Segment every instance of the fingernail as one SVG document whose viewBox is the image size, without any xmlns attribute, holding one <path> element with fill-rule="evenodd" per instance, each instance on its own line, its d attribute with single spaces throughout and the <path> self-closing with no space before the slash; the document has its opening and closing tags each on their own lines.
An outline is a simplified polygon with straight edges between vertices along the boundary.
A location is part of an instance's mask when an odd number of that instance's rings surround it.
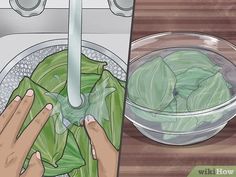
<svg viewBox="0 0 236 177">
<path fill-rule="evenodd" d="M 94 122 L 95 122 L 95 120 L 93 116 L 91 115 L 87 115 L 85 119 L 85 120 L 87 123 Z"/>
<path fill-rule="evenodd" d="M 26 169 L 22 168 L 21 173 L 22 174 L 26 171 L 24 170 Z"/>
<path fill-rule="evenodd" d="M 47 110 L 52 110 L 53 109 L 53 105 L 51 104 L 47 104 L 46 107 Z"/>
<path fill-rule="evenodd" d="M 41 160 L 41 156 L 40 152 L 37 151 L 36 153 L 36 157 Z"/>
<path fill-rule="evenodd" d="M 14 100 L 18 102 L 19 100 L 20 102 L 21 97 L 20 96 L 16 96 Z"/>
<path fill-rule="evenodd" d="M 94 148 L 92 148 L 92 154 L 94 159 L 97 159 L 96 154 L 96 152 Z"/>
<path fill-rule="evenodd" d="M 80 125 L 83 126 L 84 124 L 84 119 L 81 119 L 80 121 Z"/>
<path fill-rule="evenodd" d="M 34 95 L 34 91 L 31 89 L 27 91 L 26 95 L 30 97 Z"/>
</svg>

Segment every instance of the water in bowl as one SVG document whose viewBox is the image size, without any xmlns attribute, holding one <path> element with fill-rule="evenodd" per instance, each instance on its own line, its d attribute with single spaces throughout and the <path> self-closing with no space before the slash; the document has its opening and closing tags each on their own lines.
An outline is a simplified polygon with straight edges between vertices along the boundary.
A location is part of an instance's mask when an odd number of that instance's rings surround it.
<svg viewBox="0 0 236 177">
<path fill-rule="evenodd" d="M 198 114 L 194 115 L 188 114 L 183 116 L 176 116 L 175 113 L 183 113 L 183 114 L 191 112 L 197 113 L 223 104 L 235 96 L 236 80 L 234 76 L 236 73 L 236 68 L 234 64 L 219 54 L 207 50 L 196 48 L 167 48 L 169 49 L 158 50 L 135 61 L 130 66 L 129 80 L 128 87 L 128 100 L 137 106 L 128 106 L 126 111 L 134 113 L 127 115 L 132 117 L 133 121 L 143 126 L 148 127 L 156 132 L 161 132 L 158 139 L 160 142 L 160 138 L 164 142 L 175 142 L 181 139 L 183 133 L 186 134 L 196 131 L 200 131 L 205 128 L 217 126 L 223 117 L 222 112 L 216 112 L 212 111 L 210 114 L 202 115 Z M 200 84 L 211 77 L 217 74 L 222 76 L 221 82 L 225 82 L 224 88 L 227 94 L 218 94 L 217 90 L 221 90 L 218 85 L 219 80 L 215 80 L 214 82 L 209 82 L 205 87 L 211 86 L 212 88 L 200 94 L 199 93 L 193 98 L 197 99 L 201 98 L 198 106 L 205 105 L 202 107 L 197 109 L 189 110 L 189 104 L 184 108 L 178 108 L 178 101 L 177 97 L 179 93 L 176 89 L 176 83 L 171 86 L 167 85 L 174 80 L 168 77 L 176 77 L 182 73 L 186 72 L 184 67 L 178 67 L 178 56 L 175 64 L 171 65 L 167 58 L 177 52 L 191 52 L 199 53 L 207 58 L 195 63 L 190 69 L 197 67 L 202 67 L 208 72 L 207 68 L 211 68 L 215 73 L 201 81 Z M 163 60 L 173 72 L 173 66 L 176 70 L 171 74 L 166 74 L 165 70 L 157 64 L 155 66 L 155 60 Z M 196 56 L 191 56 L 185 59 L 185 65 L 188 69 L 187 61 L 197 59 Z M 212 94 L 216 95 L 210 99 L 205 99 L 205 97 Z M 212 99 L 218 100 L 217 104 L 213 106 L 209 103 L 215 102 Z M 198 101 L 193 99 L 191 103 L 195 106 Z M 185 98 L 186 103 L 187 105 L 189 97 L 192 93 L 191 93 Z M 177 99 L 177 104 L 172 104 L 172 99 Z M 140 69 L 148 63 L 149 64 L 147 69 Z M 138 70 L 141 70 L 138 77 L 134 76 Z M 162 77 L 164 79 L 157 78 L 164 73 L 167 75 Z M 168 101 L 158 100 L 160 98 L 164 98 Z M 209 66 L 209 62 L 213 65 L 213 69 Z M 198 86 L 193 92 L 200 88 L 202 86 Z M 157 97 L 161 94 L 166 94 L 161 97 Z M 172 94 L 170 96 L 166 93 Z M 210 60 L 207 63 L 206 60 Z"/>
<path fill-rule="evenodd" d="M 143 89 L 139 90 L 145 93 L 140 94 L 144 97 L 145 94 L 149 94 L 153 97 L 154 94 L 150 93 L 151 88 L 155 83 L 148 86 L 150 87 L 145 88 L 144 85 L 148 83 L 151 79 L 150 77 L 145 79 L 142 78 L 134 84 L 132 81 L 132 77 L 133 77 L 135 72 L 141 68 L 146 64 L 155 60 L 160 57 L 165 63 L 169 64 L 166 59 L 170 56 L 177 52 L 199 52 L 207 57 L 217 69 L 216 73 L 221 73 L 222 77 L 227 85 L 229 90 L 229 97 L 219 104 L 222 104 L 230 99 L 235 96 L 236 92 L 236 78 L 235 76 L 236 72 L 236 68 L 233 62 L 230 61 L 221 55 L 212 51 L 198 48 L 168 48 L 166 49 L 158 50 L 146 55 L 139 59 L 133 62 L 130 66 L 128 94 L 129 99 L 134 103 L 145 108 L 154 110 L 158 111 L 169 112 L 168 110 L 164 110 L 162 106 L 160 109 L 152 107 L 148 107 L 148 104 L 139 104 L 137 100 L 138 98 L 133 99 L 129 96 L 132 95 L 133 88 L 139 86 Z M 181 73 L 181 72 L 174 73 L 176 77 L 181 74 L 185 72 L 189 69 L 198 68 L 203 66 L 203 69 L 208 70 L 208 69 L 205 65 L 195 66 L 200 64 L 196 63 L 196 64 L 187 69 Z M 155 66 L 153 66 L 152 70 L 147 71 L 144 75 L 145 75 L 149 72 L 155 81 L 155 76 L 153 75 Z M 189 112 L 200 111 L 204 109 L 199 109 L 200 110 L 189 111 L 191 110 L 180 110 L 176 112 Z M 171 82 L 168 76 L 162 82 Z M 175 88 L 173 90 L 173 94 L 175 97 L 178 93 Z M 190 57 L 185 59 L 190 61 L 195 59 Z M 198 82 L 200 83 L 209 77 L 205 77 L 205 78 Z M 215 92 L 209 89 L 208 92 Z M 212 107 L 210 106 L 204 108 L 207 109 Z M 161 74 L 158 70 L 157 70 L 157 74 Z M 178 64 L 178 58 L 175 62 Z M 174 69 L 170 67 L 171 71 Z M 158 89 L 156 93 L 158 95 Z M 185 75 L 183 77 L 189 74 L 188 73 Z M 143 98 L 138 97 L 142 100 Z M 158 83 L 163 85 L 163 83 Z M 203 94 L 207 94 L 206 92 Z M 139 96 L 141 95 L 137 95 L 137 97 Z M 146 99 L 146 103 L 148 102 Z M 155 102 L 156 100 L 152 101 Z M 177 86 L 172 86 L 175 87 Z M 144 98 L 147 99 L 149 98 Z M 218 105 L 213 105 L 216 106 Z M 172 112 L 174 111 L 169 111 Z"/>
</svg>

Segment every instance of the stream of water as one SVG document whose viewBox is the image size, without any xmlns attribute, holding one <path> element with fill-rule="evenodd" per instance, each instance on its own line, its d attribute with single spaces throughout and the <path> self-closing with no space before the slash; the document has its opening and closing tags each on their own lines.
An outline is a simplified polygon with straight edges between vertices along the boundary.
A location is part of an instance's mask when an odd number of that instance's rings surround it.
<svg viewBox="0 0 236 177">
<path fill-rule="evenodd" d="M 69 102 L 72 106 L 77 108 L 81 106 L 82 102 L 83 102 L 80 90 L 81 80 L 80 76 L 81 72 L 80 73 L 81 65 L 81 59 L 82 39 L 82 0 L 70 0 L 69 25 L 69 34 L 68 55 L 68 94 Z"/>
</svg>

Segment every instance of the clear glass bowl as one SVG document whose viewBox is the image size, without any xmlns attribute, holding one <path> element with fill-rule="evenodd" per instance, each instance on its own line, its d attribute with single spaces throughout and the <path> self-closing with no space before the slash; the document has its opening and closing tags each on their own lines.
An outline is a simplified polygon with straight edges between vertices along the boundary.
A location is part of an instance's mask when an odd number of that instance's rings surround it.
<svg viewBox="0 0 236 177">
<path fill-rule="evenodd" d="M 203 34 L 183 33 L 173 33 L 170 32 L 166 33 L 161 33 L 145 37 L 133 42 L 131 50 L 131 56 L 129 68 L 129 78 L 135 70 L 141 65 L 148 61 L 148 56 L 153 53 L 164 49 L 167 50 L 175 48 L 192 48 L 212 52 L 228 60 L 216 59 L 216 63 L 222 67 L 223 74 L 226 79 L 232 86 L 231 90 L 233 97 L 228 101 L 215 107 L 196 112 L 178 113 L 172 113 L 156 111 L 140 106 L 133 102 L 128 97 L 126 103 L 126 110 L 125 115 L 137 128 L 142 134 L 155 141 L 166 144 L 175 145 L 186 145 L 201 142 L 210 138 L 215 135 L 223 129 L 229 120 L 231 120 L 236 114 L 236 66 L 235 68 L 236 60 L 236 47 L 231 43 L 223 39 Z M 159 123 L 158 119 L 163 119 L 171 121 L 174 126 L 181 122 L 186 122 L 186 127 L 189 121 L 196 119 L 201 122 L 204 122 L 194 128 L 187 131 L 176 131 L 167 129 Z M 148 118 L 154 116 L 158 120 L 154 121 Z M 212 120 L 207 122 L 203 121 L 210 118 Z M 177 123 L 173 124 L 173 119 Z"/>
</svg>

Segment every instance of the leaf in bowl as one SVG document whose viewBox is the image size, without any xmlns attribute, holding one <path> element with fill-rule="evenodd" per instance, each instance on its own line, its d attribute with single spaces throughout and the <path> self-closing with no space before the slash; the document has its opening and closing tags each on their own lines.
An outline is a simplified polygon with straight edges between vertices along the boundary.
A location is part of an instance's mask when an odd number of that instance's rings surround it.
<svg viewBox="0 0 236 177">
<path fill-rule="evenodd" d="M 169 133 L 163 134 L 163 139 L 166 140 L 172 139 L 178 137 L 178 134 L 170 134 L 173 133 L 186 133 L 186 132 L 194 130 L 198 125 L 198 119 L 194 117 L 190 118 L 182 118 L 178 119 L 174 122 L 166 122 L 162 123 L 162 130 L 165 132 L 171 132 Z"/>
<path fill-rule="evenodd" d="M 192 92 L 187 101 L 188 110 L 192 112 L 194 111 L 198 111 L 214 107 L 219 105 L 227 101 L 231 98 L 231 94 L 227 83 L 224 79 L 221 73 L 218 72 L 218 73 L 211 77 L 206 79 L 200 84 L 199 88 Z"/>
<path fill-rule="evenodd" d="M 167 112 L 176 113 L 177 111 L 177 101 L 175 97 L 169 104 L 163 111 L 163 112 Z"/>
<path fill-rule="evenodd" d="M 177 113 L 181 113 L 188 112 L 187 107 L 187 99 L 184 98 L 179 95 L 178 94 L 175 98 L 177 103 Z"/>
<path fill-rule="evenodd" d="M 198 51 L 192 50 L 182 50 L 180 51 L 179 51 L 172 53 L 164 58 L 164 60 L 175 74 L 176 75 L 178 75 L 182 73 L 191 68 L 196 67 L 203 69 L 210 72 L 215 73 L 219 70 L 219 67 L 213 64 L 211 60 L 204 54 Z"/>
<path fill-rule="evenodd" d="M 176 118 L 172 117 L 174 118 L 168 118 L 170 117 L 162 114 L 149 112 L 142 109 L 137 108 L 133 106 L 134 107 L 131 107 L 132 112 L 139 118 L 142 119 L 155 123 L 160 123 L 161 126 L 161 123 L 166 122 L 175 122 L 176 120 Z M 168 108 L 167 108 L 165 112 L 169 112 L 170 112 L 171 109 L 172 112 L 174 107 L 172 108 Z M 169 110 L 169 111 L 167 110 L 169 109 Z M 176 111 L 176 108 L 175 109 Z"/>
<path fill-rule="evenodd" d="M 186 98 L 191 94 L 193 90 L 196 90 L 199 86 L 200 83 L 204 80 L 212 76 L 217 73 L 213 73 L 210 71 L 205 70 L 201 68 L 193 67 L 180 74 L 176 76 L 177 81 L 176 86 L 176 91 L 181 97 Z"/>
<path fill-rule="evenodd" d="M 131 101 L 139 105 L 150 109 L 157 110 L 162 110 L 166 108 L 174 98 L 173 93 L 175 87 L 176 81 L 175 75 L 162 59 L 159 57 L 142 65 L 130 76 L 128 84 L 128 96 Z"/>
</svg>

